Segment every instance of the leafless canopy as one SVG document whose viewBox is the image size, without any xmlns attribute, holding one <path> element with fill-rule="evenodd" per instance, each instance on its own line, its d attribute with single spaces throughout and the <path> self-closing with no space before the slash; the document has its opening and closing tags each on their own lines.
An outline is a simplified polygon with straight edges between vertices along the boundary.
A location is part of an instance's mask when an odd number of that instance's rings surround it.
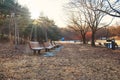
<svg viewBox="0 0 120 80">
<path fill-rule="evenodd" d="M 101 10 L 103 10 L 108 12 L 108 13 L 112 11 L 110 10 L 108 4 L 107 6 L 107 1 L 99 0 L 71 0 L 71 2 L 69 3 L 71 6 L 72 10 L 75 14 L 76 11 L 78 13 L 79 11 L 80 16 L 79 17 L 80 21 L 82 24 L 84 20 L 84 23 L 88 23 L 87 24 L 90 28 L 92 32 L 92 45 L 94 46 L 95 45 L 94 41 L 95 37 L 95 34 L 97 30 L 108 25 L 109 24 L 103 25 L 102 24 L 103 19 L 106 15 L 106 13 L 104 13 L 100 11 L 98 11 Z M 74 24 L 78 25 L 79 24 L 74 22 L 78 22 L 73 19 L 71 20 L 75 23 Z M 100 10 L 96 11 L 98 9 Z M 82 19 L 82 22 L 81 21 Z"/>
<path fill-rule="evenodd" d="M 101 0 L 103 4 L 104 2 L 105 4 L 105 6 L 103 6 L 109 10 L 110 11 L 103 10 L 105 9 L 101 9 L 99 8 L 95 9 L 96 11 L 100 11 L 105 13 L 111 16 L 116 17 L 120 17 L 120 0 Z"/>
</svg>

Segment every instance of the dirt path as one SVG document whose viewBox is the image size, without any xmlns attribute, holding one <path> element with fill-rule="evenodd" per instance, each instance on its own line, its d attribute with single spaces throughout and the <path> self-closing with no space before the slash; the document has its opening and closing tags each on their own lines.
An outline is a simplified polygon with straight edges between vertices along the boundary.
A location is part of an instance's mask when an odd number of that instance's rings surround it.
<svg viewBox="0 0 120 80">
<path fill-rule="evenodd" d="M 65 44 L 63 49 L 59 52 L 56 52 L 56 55 L 52 57 L 44 57 L 43 54 L 39 55 L 33 55 L 32 53 L 28 54 L 23 53 L 19 51 L 15 51 L 10 53 L 10 51 L 2 52 L 0 52 L 0 80 L 23 80 L 120 80 L 120 51 L 118 50 L 113 51 L 109 49 L 96 47 L 96 48 L 91 47 L 87 45 L 68 44 Z M 11 57 L 6 55 L 10 55 L 11 53 Z M 4 55 L 2 54 L 4 53 Z"/>
</svg>

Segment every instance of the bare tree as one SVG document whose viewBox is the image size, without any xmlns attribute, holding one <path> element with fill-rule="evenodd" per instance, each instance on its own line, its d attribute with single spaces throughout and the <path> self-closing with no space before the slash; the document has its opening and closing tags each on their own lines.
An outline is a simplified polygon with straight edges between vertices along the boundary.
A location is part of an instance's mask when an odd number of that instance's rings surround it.
<svg viewBox="0 0 120 80">
<path fill-rule="evenodd" d="M 107 6 L 105 9 L 104 4 L 102 0 L 71 0 L 70 4 L 73 6 L 71 7 L 75 9 L 76 10 L 77 9 L 82 12 L 80 13 L 84 15 L 84 19 L 86 23 L 87 23 L 91 30 L 92 34 L 91 45 L 94 46 L 95 46 L 95 35 L 97 31 L 98 30 L 102 28 L 103 27 L 105 27 L 110 24 L 102 25 L 104 23 L 102 22 L 103 18 L 107 15 L 106 14 L 100 11 L 94 11 L 99 8 L 100 9 L 104 9 L 104 10 L 109 12 L 109 9 L 108 11 Z"/>
<path fill-rule="evenodd" d="M 82 38 L 83 44 L 86 44 L 86 33 L 88 32 L 89 28 L 87 23 L 83 20 L 82 15 L 78 12 L 75 12 L 75 14 L 79 13 L 77 14 L 79 15 L 73 15 L 71 16 L 70 21 L 71 25 L 67 26 L 70 28 L 74 30 L 75 32 L 80 33 Z"/>
</svg>

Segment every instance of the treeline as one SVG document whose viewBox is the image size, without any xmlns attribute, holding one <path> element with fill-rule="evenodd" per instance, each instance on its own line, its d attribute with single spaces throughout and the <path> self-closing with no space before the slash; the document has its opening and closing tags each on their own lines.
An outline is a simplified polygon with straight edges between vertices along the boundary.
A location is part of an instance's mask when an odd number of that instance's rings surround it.
<svg viewBox="0 0 120 80">
<path fill-rule="evenodd" d="M 30 22 L 30 14 L 28 8 L 22 6 L 15 1 L 17 0 L 0 0 L 0 40 L 3 41 L 7 40 L 8 42 L 11 38 L 12 39 L 13 36 L 15 36 L 15 25 L 17 29 L 16 30 L 17 33 L 19 30 L 19 33 L 20 31 L 19 36 L 22 36 L 23 28 L 24 27 L 28 26 Z"/>
<path fill-rule="evenodd" d="M 98 31 L 96 34 L 96 38 L 99 39 L 102 37 L 110 38 L 111 37 L 116 37 L 114 36 L 120 37 L 120 26 L 110 26 L 106 28 L 103 28 L 99 30 Z"/>
<path fill-rule="evenodd" d="M 16 1 L 18 0 L 0 0 L 0 40 L 1 42 L 6 41 L 10 41 L 12 43 L 21 43 L 25 41 L 32 40 L 39 40 L 37 41 L 43 40 L 41 41 L 50 39 L 53 40 L 59 40 L 61 37 L 61 32 L 60 28 L 59 28 L 56 26 L 54 21 L 49 19 L 48 17 L 44 16 L 42 16 L 40 15 L 39 19 L 35 20 L 31 19 L 30 13 L 27 7 L 22 6 Z"/>
<path fill-rule="evenodd" d="M 25 28 L 24 33 L 24 38 L 34 41 L 48 41 L 49 39 L 52 40 L 58 40 L 62 37 L 60 28 L 58 26 L 57 28 L 57 24 L 56 26 L 54 21 L 49 19 L 49 18 L 44 16 L 40 16 L 37 20 L 33 20 L 31 25 L 30 23 L 29 26 Z"/>
<path fill-rule="evenodd" d="M 108 26 L 100 29 L 96 32 L 95 36 L 95 40 L 98 39 L 106 38 L 107 39 L 117 37 L 120 39 L 120 26 L 119 25 L 117 26 Z M 79 32 L 72 30 L 74 29 L 69 28 L 69 26 L 66 28 L 62 28 L 61 31 L 62 29 L 62 34 L 65 38 L 65 40 L 78 40 L 82 41 L 83 40 L 81 34 Z M 86 37 L 86 41 L 91 41 L 91 39 L 92 33 L 90 29 L 89 29 L 86 34 L 85 37 Z M 69 35 L 71 36 L 68 36 Z"/>
</svg>

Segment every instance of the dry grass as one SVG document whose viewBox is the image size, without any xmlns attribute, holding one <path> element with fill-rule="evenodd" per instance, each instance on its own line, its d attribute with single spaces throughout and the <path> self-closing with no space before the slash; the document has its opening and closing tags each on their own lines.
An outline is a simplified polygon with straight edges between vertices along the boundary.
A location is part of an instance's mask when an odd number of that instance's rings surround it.
<svg viewBox="0 0 120 80">
<path fill-rule="evenodd" d="M 91 47 L 88 45 L 67 44 L 64 44 L 64 48 L 59 52 L 57 52 L 55 56 L 51 57 L 44 57 L 43 54 L 38 54 L 34 55 L 33 53 L 28 53 L 26 54 L 24 49 L 26 48 L 22 47 L 21 46 L 20 50 L 15 51 L 15 50 L 4 47 L 5 48 L 1 48 L 0 53 L 0 80 L 120 80 L 120 51 L 118 50 L 113 51 L 109 49 L 97 47 Z M 5 50 L 3 49 L 6 48 Z"/>
</svg>

